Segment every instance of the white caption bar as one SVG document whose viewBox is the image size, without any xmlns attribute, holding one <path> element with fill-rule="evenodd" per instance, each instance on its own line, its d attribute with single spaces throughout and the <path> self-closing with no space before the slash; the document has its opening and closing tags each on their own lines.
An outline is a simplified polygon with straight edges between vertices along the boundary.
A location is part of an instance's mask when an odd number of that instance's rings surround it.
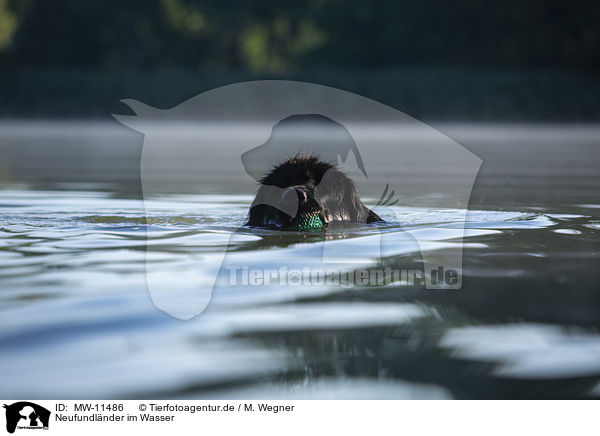
<svg viewBox="0 0 600 436">
<path fill-rule="evenodd" d="M 437 434 L 466 436 L 471 435 L 525 435 L 542 434 L 546 436 L 572 434 L 580 436 L 599 434 L 597 419 L 600 403 L 596 401 L 315 401 L 257 401 L 253 400 L 235 401 L 206 401 L 184 400 L 162 401 L 147 400 L 111 401 L 87 401 L 3 400 L 2 430 L 20 436 L 85 435 L 164 435 L 166 431 L 172 434 L 234 434 L 258 433 L 262 435 L 317 434 L 403 435 Z"/>
</svg>

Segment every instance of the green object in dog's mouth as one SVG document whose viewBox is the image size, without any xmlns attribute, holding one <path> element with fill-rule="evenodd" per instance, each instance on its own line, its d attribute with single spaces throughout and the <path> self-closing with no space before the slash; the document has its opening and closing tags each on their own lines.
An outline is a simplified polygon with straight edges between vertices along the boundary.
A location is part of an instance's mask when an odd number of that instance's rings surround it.
<svg viewBox="0 0 600 436">
<path fill-rule="evenodd" d="M 292 220 L 289 225 L 285 227 L 285 230 L 306 231 L 310 231 L 321 230 L 324 224 L 319 215 L 312 215 L 314 216 L 302 218 L 297 217 Z"/>
</svg>

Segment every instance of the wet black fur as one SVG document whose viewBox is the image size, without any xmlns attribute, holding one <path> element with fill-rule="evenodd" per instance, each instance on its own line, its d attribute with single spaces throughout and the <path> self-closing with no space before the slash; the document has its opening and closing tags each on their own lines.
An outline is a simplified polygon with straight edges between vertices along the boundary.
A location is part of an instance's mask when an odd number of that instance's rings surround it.
<svg viewBox="0 0 600 436">
<path fill-rule="evenodd" d="M 276 166 L 259 181 L 260 184 L 255 201 L 250 210 L 249 219 L 246 225 L 256 227 L 266 227 L 281 228 L 286 226 L 293 218 L 275 207 L 280 200 L 281 194 L 285 188 L 294 188 L 298 196 L 298 216 L 302 218 L 318 215 L 325 224 L 332 222 L 339 221 L 358 223 L 371 223 L 383 220 L 363 204 L 351 179 L 335 166 L 321 160 L 315 155 L 297 155 Z M 260 197 L 264 200 L 266 195 L 271 196 L 265 204 L 257 204 Z M 266 190 L 265 186 L 274 186 L 282 190 Z"/>
</svg>

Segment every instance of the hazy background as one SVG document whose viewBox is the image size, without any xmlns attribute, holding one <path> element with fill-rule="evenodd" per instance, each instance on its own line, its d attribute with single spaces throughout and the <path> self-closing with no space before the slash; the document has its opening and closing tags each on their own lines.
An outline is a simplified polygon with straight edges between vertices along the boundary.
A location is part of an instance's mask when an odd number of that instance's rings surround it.
<svg viewBox="0 0 600 436">
<path fill-rule="evenodd" d="M 495 2 L 471 0 L 448 2 L 437 0 L 411 1 L 384 0 L 374 4 L 358 0 L 251 1 L 231 0 L 102 0 L 0 0 L 0 116 L 49 118 L 68 117 L 108 118 L 111 112 L 128 113 L 118 99 L 133 98 L 161 108 L 169 108 L 194 95 L 217 86 L 251 79 L 280 78 L 308 81 L 340 88 L 373 98 L 426 121 L 590 121 L 599 119 L 600 3 L 589 0 L 575 2 L 532 0 Z"/>
</svg>

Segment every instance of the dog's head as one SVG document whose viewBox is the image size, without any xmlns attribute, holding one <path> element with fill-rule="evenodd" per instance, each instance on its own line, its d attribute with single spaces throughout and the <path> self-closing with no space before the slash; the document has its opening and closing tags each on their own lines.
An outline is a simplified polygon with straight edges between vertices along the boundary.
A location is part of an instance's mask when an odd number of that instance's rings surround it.
<svg viewBox="0 0 600 436">
<path fill-rule="evenodd" d="M 247 225 L 258 227 L 293 230 L 320 230 L 328 223 L 336 221 L 359 222 L 369 222 L 380 221 L 379 217 L 362 203 L 352 180 L 331 163 L 323 161 L 314 155 L 296 155 L 271 169 L 261 180 L 255 199 L 251 207 Z"/>
</svg>

